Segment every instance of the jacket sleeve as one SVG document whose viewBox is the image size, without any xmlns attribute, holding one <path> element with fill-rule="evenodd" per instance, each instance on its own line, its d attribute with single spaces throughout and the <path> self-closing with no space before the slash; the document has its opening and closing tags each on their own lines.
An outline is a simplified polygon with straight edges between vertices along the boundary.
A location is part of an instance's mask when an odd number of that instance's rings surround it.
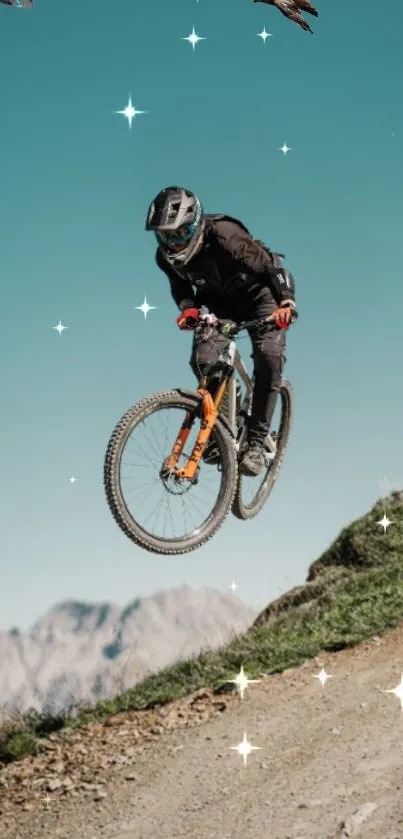
<svg viewBox="0 0 403 839">
<path fill-rule="evenodd" d="M 235 224 L 230 222 L 221 221 L 214 225 L 218 244 L 227 251 L 228 256 L 234 264 L 238 272 L 243 273 L 263 286 L 270 288 L 275 299 L 279 305 L 288 303 L 295 306 L 295 280 L 288 270 L 274 266 L 274 260 L 264 248 L 245 231 Z"/>
<path fill-rule="evenodd" d="M 156 254 L 156 264 L 165 274 L 169 280 L 171 295 L 176 304 L 181 311 L 189 307 L 195 306 L 195 304 L 192 287 L 186 280 L 182 279 L 172 267 L 162 258 L 158 248 Z"/>
</svg>

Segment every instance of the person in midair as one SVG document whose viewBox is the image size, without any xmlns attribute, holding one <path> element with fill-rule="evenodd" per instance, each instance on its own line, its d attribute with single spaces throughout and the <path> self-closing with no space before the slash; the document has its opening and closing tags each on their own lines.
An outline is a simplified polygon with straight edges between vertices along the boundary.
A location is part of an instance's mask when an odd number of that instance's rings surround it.
<svg viewBox="0 0 403 839">
<path fill-rule="evenodd" d="M 247 475 L 258 475 L 264 469 L 264 442 L 269 431 L 281 383 L 283 366 L 285 361 L 285 332 L 295 317 L 295 283 L 291 272 L 281 266 L 282 254 L 275 254 L 262 242 L 254 238 L 242 222 L 228 215 L 204 213 L 200 200 L 193 192 L 178 186 L 171 186 L 162 190 L 151 203 L 146 218 L 145 230 L 154 231 L 157 240 L 156 263 L 168 278 L 172 297 L 181 311 L 176 323 L 182 329 L 193 329 L 197 323 L 202 305 L 217 317 L 230 319 L 236 322 L 257 319 L 273 315 L 274 320 L 248 332 L 252 341 L 255 383 L 248 433 L 248 447 L 240 462 L 240 473 Z M 199 379 L 203 373 L 203 367 L 217 360 L 225 339 L 218 332 L 213 341 L 194 342 L 190 362 L 191 368 Z"/>
</svg>

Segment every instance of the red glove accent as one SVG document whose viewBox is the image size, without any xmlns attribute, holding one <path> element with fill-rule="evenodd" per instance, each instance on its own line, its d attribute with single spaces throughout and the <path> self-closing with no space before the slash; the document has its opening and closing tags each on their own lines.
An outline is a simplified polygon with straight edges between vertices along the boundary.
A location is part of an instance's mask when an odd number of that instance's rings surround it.
<svg viewBox="0 0 403 839">
<path fill-rule="evenodd" d="M 186 308 L 179 316 L 176 321 L 178 326 L 181 330 L 191 330 L 195 327 L 199 320 L 199 310 L 196 308 Z"/>
<path fill-rule="evenodd" d="M 292 321 L 292 307 L 280 307 L 273 313 L 274 321 L 277 327 L 286 330 L 288 329 Z"/>
</svg>

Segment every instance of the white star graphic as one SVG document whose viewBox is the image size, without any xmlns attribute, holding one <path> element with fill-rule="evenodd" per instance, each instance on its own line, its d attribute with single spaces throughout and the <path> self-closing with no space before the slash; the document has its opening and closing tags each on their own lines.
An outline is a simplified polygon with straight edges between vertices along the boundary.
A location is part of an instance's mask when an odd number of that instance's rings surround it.
<svg viewBox="0 0 403 839">
<path fill-rule="evenodd" d="M 158 307 L 149 306 L 145 297 L 143 304 L 140 306 L 132 307 L 143 312 L 145 318 L 146 320 L 147 314 L 150 310 L 156 309 Z"/>
<path fill-rule="evenodd" d="M 393 522 L 389 520 L 385 513 L 384 513 L 383 518 L 379 521 L 376 523 L 384 528 L 384 532 L 385 534 L 387 529 Z"/>
<path fill-rule="evenodd" d="M 402 709 L 403 707 L 403 673 L 401 676 L 401 681 L 399 685 L 394 689 L 389 690 L 385 690 L 382 692 L 389 693 L 394 693 L 400 701 L 401 707 Z"/>
<path fill-rule="evenodd" d="M 242 755 L 244 764 L 246 766 L 248 755 L 254 750 L 260 750 L 262 747 L 252 746 L 247 740 L 246 731 L 244 731 L 243 741 L 234 747 L 229 747 L 233 750 L 237 750 L 240 755 Z"/>
<path fill-rule="evenodd" d="M 289 146 L 288 148 L 285 142 L 284 142 L 283 146 L 277 149 L 280 150 L 283 152 L 284 156 L 286 155 L 288 151 L 292 150 Z"/>
<path fill-rule="evenodd" d="M 69 327 L 64 326 L 60 320 L 59 323 L 57 326 L 51 327 L 58 332 L 61 337 L 62 332 Z"/>
<path fill-rule="evenodd" d="M 133 119 L 140 114 L 145 114 L 149 112 L 138 110 L 132 105 L 131 95 L 129 97 L 129 101 L 127 106 L 122 110 L 115 111 L 114 113 L 124 115 L 128 121 L 129 125 L 129 129 L 131 129 Z"/>
<path fill-rule="evenodd" d="M 72 476 L 72 477 L 69 478 L 70 483 L 74 484 L 75 483 L 77 479 L 76 478 Z"/>
<path fill-rule="evenodd" d="M 230 587 L 234 593 L 237 588 L 239 588 L 239 587 L 235 582 L 233 579 L 231 586 L 230 584 Z"/>
<path fill-rule="evenodd" d="M 400 678 L 400 683 L 397 687 L 392 690 L 384 690 L 383 693 L 394 693 L 397 698 L 400 699 L 400 707 L 403 708 L 403 673 Z"/>
<path fill-rule="evenodd" d="M 261 37 L 264 43 L 268 37 L 272 37 L 272 34 L 266 32 L 265 27 L 264 28 L 261 33 L 259 33 L 258 32 L 257 37 Z"/>
<path fill-rule="evenodd" d="M 205 40 L 207 38 L 199 37 L 195 32 L 194 26 L 192 32 L 188 37 L 182 38 L 182 40 L 186 40 L 190 43 L 192 44 L 193 50 L 195 49 L 195 45 L 201 40 Z"/>
<path fill-rule="evenodd" d="M 244 674 L 243 666 L 241 666 L 241 669 L 235 680 L 225 680 L 229 683 L 236 684 L 242 699 L 243 700 L 244 693 L 249 684 L 258 683 L 262 680 L 252 679 L 248 679 L 245 673 Z"/>
<path fill-rule="evenodd" d="M 328 679 L 333 677 L 324 671 L 323 666 L 319 674 L 313 676 L 313 678 L 317 678 L 321 683 L 323 687 Z"/>
</svg>

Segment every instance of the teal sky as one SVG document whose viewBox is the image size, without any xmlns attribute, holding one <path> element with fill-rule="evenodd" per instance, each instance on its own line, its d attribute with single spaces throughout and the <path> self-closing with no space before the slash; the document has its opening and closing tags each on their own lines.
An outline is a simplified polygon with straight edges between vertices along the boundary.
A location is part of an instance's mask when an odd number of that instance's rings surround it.
<svg viewBox="0 0 403 839">
<path fill-rule="evenodd" d="M 400 0 L 389 0 L 386 13 L 375 0 L 316 0 L 320 15 L 311 37 L 271 8 L 245 0 L 177 0 L 173 2 L 37 0 L 31 12 L 0 6 L 0 186 L 0 341 L 1 429 L 0 628 L 28 625 L 55 602 L 68 597 L 121 602 L 183 583 L 227 590 L 234 578 L 245 601 L 263 603 L 305 578 L 307 567 L 351 519 L 366 511 L 380 494 L 379 480 L 386 475 L 392 486 L 403 483 L 402 440 L 403 277 L 401 260 L 402 202 L 402 6 Z M 295 424 L 283 471 L 268 505 L 254 522 L 229 521 L 211 542 L 195 553 L 176 558 L 152 556 L 130 543 L 115 525 L 104 500 L 102 470 L 105 447 L 117 419 L 133 402 L 153 391 L 193 385 L 188 363 L 191 337 L 178 332 L 167 282 L 154 265 L 154 238 L 143 230 L 147 206 L 157 191 L 172 182 L 198 191 L 207 211 L 234 214 L 275 250 L 283 251 L 296 279 L 299 320 L 290 334 L 286 374 L 295 388 Z M 135 107 L 145 111 L 131 125 L 114 111 L 125 108 L 130 94 Z M 136 308 L 145 297 L 155 309 L 145 318 Z M 202 40 L 194 51 L 185 39 L 194 28 Z M 61 320 L 68 327 L 61 336 L 51 328 Z M 256 35 L 264 28 L 273 35 L 264 42 Z M 277 149 L 285 142 L 292 150 L 285 156 Z"/>
</svg>

